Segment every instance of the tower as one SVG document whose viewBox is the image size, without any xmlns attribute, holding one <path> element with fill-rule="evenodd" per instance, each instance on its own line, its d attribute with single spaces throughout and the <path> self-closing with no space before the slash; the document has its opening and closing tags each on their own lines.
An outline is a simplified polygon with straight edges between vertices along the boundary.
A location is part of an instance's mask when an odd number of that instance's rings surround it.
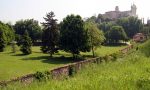
<svg viewBox="0 0 150 90">
<path fill-rule="evenodd" d="M 117 11 L 119 11 L 119 7 L 117 5 L 115 8 L 115 11 L 119 12 Z"/>
<path fill-rule="evenodd" d="M 134 4 L 132 5 L 131 6 L 131 16 L 136 16 L 136 12 L 137 8 L 135 4 Z"/>
</svg>

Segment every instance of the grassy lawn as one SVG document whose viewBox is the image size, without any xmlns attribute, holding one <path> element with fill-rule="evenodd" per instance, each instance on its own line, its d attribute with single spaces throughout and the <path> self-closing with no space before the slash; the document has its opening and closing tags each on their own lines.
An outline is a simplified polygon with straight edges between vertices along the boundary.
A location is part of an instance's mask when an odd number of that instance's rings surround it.
<svg viewBox="0 0 150 90">
<path fill-rule="evenodd" d="M 31 73 L 33 73 L 37 71 L 43 71 L 52 69 L 62 65 L 74 62 L 74 61 L 70 59 L 71 55 L 72 54 L 61 51 L 58 53 L 54 55 L 54 58 L 50 58 L 48 54 L 45 54 L 41 53 L 40 48 L 41 47 L 34 47 L 32 48 L 33 52 L 31 55 L 27 55 L 27 56 L 22 55 L 20 51 L 14 54 L 15 53 L 11 53 L 11 48 L 9 47 L 7 47 L 5 52 L 1 53 L 0 54 L 0 81 L 3 80 L 7 80 L 20 76 L 25 75 Z M 113 45 L 112 47 L 106 46 L 108 47 L 102 46 L 101 48 L 97 48 L 96 52 L 97 56 L 101 56 L 115 52 L 122 48 L 126 47 L 124 46 L 118 46 L 114 47 Z M 90 52 L 86 52 L 88 53 L 81 53 L 81 54 L 86 56 L 90 56 L 93 54 Z M 62 55 L 66 57 L 67 58 L 60 58 Z"/>
<path fill-rule="evenodd" d="M 118 59 L 117 61 L 113 62 L 104 62 L 100 64 L 93 64 L 84 68 L 72 77 L 69 78 L 64 80 L 50 80 L 46 82 L 35 82 L 28 86 L 25 86 L 19 83 L 17 83 L 10 85 L 6 88 L 5 89 L 11 90 L 15 89 L 16 90 L 21 90 L 19 89 L 26 90 L 150 90 L 150 77 L 149 79 L 150 73 L 150 58 L 144 56 L 143 54 L 139 53 L 133 53 L 124 58 Z"/>
</svg>

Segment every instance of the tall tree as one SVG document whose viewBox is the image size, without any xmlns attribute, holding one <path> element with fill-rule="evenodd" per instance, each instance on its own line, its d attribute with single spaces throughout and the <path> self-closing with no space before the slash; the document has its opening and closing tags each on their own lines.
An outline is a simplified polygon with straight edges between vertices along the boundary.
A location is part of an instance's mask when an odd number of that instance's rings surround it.
<svg viewBox="0 0 150 90">
<path fill-rule="evenodd" d="M 120 39 L 121 40 L 126 41 L 127 40 L 127 36 L 124 30 L 121 26 L 113 26 L 110 31 L 107 32 L 107 37 L 105 37 L 109 39 L 106 39 L 114 43 L 118 43 Z"/>
<path fill-rule="evenodd" d="M 21 46 L 20 51 L 24 52 L 23 53 L 23 54 L 27 55 L 32 53 L 31 46 L 32 46 L 32 42 L 31 38 L 30 38 L 28 33 L 27 30 L 23 33 L 25 34 L 22 36 L 21 42 Z"/>
<path fill-rule="evenodd" d="M 61 22 L 60 38 L 60 45 L 62 49 L 68 52 L 71 52 L 72 53 L 74 58 L 80 53 L 80 51 L 86 52 L 84 51 L 89 51 L 88 41 L 88 37 L 85 31 L 84 27 L 84 23 L 82 19 L 79 15 L 68 15 L 65 19 L 64 17 L 62 24 Z"/>
<path fill-rule="evenodd" d="M 91 22 L 86 22 L 85 25 L 85 30 L 87 31 L 89 38 L 89 40 L 91 48 L 93 55 L 94 58 L 95 56 L 95 52 L 94 51 L 95 47 L 97 47 L 101 45 L 105 38 L 103 32 L 102 31 L 98 29 L 96 24 Z"/>
<path fill-rule="evenodd" d="M 44 53 L 48 52 L 46 53 L 50 53 L 51 58 L 52 56 L 56 51 L 57 53 L 57 49 L 59 38 L 59 32 L 57 23 L 57 19 L 54 19 L 55 15 L 54 16 L 54 12 L 51 12 L 47 14 L 45 18 L 44 17 L 45 22 L 41 24 L 44 26 L 42 37 L 42 45 L 41 49 Z"/>
</svg>

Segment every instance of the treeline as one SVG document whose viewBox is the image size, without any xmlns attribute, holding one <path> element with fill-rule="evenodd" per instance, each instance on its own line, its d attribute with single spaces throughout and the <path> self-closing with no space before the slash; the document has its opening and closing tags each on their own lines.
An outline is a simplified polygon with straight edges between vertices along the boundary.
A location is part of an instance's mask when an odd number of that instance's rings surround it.
<svg viewBox="0 0 150 90">
<path fill-rule="evenodd" d="M 95 51 L 95 47 L 102 45 L 100 44 L 115 43 L 119 43 L 124 41 L 128 41 L 130 39 L 137 33 L 142 32 L 148 35 L 150 34 L 148 34 L 150 30 L 150 25 L 144 25 L 141 20 L 136 17 L 131 17 L 121 18 L 117 20 L 112 20 L 102 16 L 103 15 L 98 15 L 97 17 L 93 16 L 85 20 L 82 19 L 81 16 L 72 14 L 65 17 L 62 22 L 58 23 L 56 18 L 55 20 L 55 16 L 54 12 L 49 12 L 44 18 L 45 22 L 41 22 L 41 27 L 38 21 L 33 19 L 29 19 L 17 21 L 14 25 L 6 24 L 0 22 L 0 51 L 3 51 L 6 45 L 9 44 L 13 41 L 17 41 L 17 45 L 21 47 L 21 49 L 20 49 L 24 54 L 28 54 L 32 53 L 31 47 L 33 43 L 38 42 L 42 42 L 41 49 L 44 53 L 49 53 L 50 55 L 51 56 L 59 50 L 65 50 L 63 51 L 69 52 L 73 54 L 73 57 L 78 57 L 76 56 L 80 54 L 80 51 L 84 52 L 88 52 L 92 50 L 93 54 L 93 58 L 95 56 L 94 49 Z"/>
<path fill-rule="evenodd" d="M 150 31 L 150 25 L 146 25 L 141 22 L 143 21 L 137 18 L 139 17 L 126 17 L 115 20 L 111 19 L 108 18 L 103 16 L 104 15 L 99 14 L 98 16 L 93 16 L 87 19 L 87 21 L 93 22 L 97 24 L 98 28 L 104 32 L 106 38 L 106 42 L 109 43 L 116 43 L 120 41 L 121 40 L 126 41 L 133 38 L 133 36 L 137 33 L 141 33 L 139 32 L 146 34 L 144 35 L 148 36 L 148 34 Z"/>
</svg>

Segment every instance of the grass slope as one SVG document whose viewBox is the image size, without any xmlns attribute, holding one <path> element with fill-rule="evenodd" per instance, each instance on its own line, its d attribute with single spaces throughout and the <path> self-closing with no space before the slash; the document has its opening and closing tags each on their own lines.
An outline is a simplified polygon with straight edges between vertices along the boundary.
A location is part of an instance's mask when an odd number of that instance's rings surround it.
<svg viewBox="0 0 150 90">
<path fill-rule="evenodd" d="M 143 54 L 139 53 L 133 53 L 126 57 L 118 60 L 114 62 L 104 62 L 100 64 L 96 64 L 90 65 L 80 71 L 73 77 L 63 80 L 50 80 L 46 82 L 35 82 L 28 86 L 21 85 L 18 83 L 17 83 L 10 85 L 6 88 L 2 88 L 2 89 L 7 90 L 31 90 L 150 90 L 150 58 L 144 56 Z"/>
<path fill-rule="evenodd" d="M 70 57 L 72 56 L 70 55 L 72 54 L 61 51 L 55 55 L 54 54 L 54 58 L 50 58 L 48 54 L 45 54 L 41 53 L 40 48 L 41 47 L 33 47 L 33 53 L 30 55 L 25 56 L 21 54 L 21 52 L 17 51 L 19 52 L 15 53 L 16 54 L 11 53 L 11 48 L 9 47 L 7 47 L 5 52 L 1 53 L 0 54 L 0 81 L 2 80 L 6 80 L 20 76 L 25 75 L 31 73 L 35 73 L 37 71 L 42 71 L 49 70 L 62 65 L 74 62 Z M 97 49 L 96 51 L 97 55 L 103 55 L 115 52 L 122 48 L 126 47 L 125 46 L 111 47 L 104 47 L 104 46 L 102 47 Z M 90 52 L 86 53 L 82 53 L 82 55 L 89 56 L 90 56 L 93 54 Z M 69 58 L 60 58 L 62 55 Z"/>
</svg>

